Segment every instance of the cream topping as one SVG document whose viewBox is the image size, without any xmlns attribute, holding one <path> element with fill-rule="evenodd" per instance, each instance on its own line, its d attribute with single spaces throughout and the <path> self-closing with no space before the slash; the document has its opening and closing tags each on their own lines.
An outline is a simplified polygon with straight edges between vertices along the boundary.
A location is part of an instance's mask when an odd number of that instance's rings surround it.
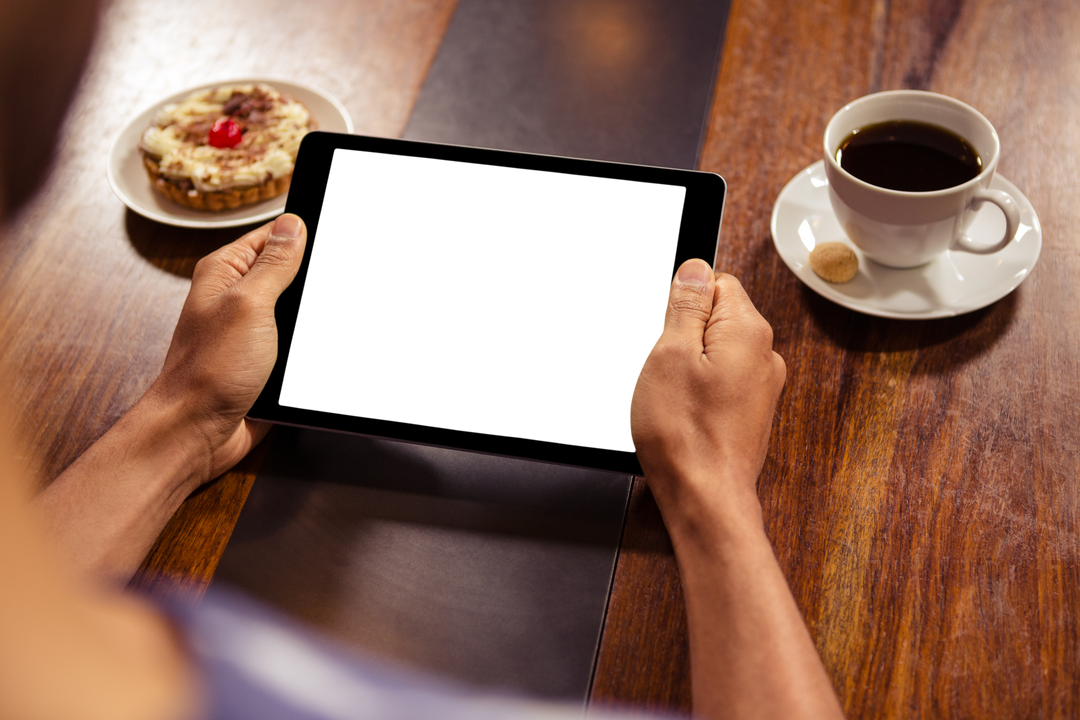
<svg viewBox="0 0 1080 720">
<path fill-rule="evenodd" d="M 198 191 L 209 192 L 262 184 L 291 173 L 301 139 L 315 126 L 310 113 L 302 104 L 267 85 L 261 84 L 223 86 L 196 93 L 179 103 L 165 106 L 140 140 L 140 150 L 157 161 L 162 175 L 175 180 L 190 180 Z M 235 148 L 217 148 L 208 144 L 209 132 L 215 121 L 226 115 L 231 115 L 245 128 L 240 142 Z"/>
</svg>

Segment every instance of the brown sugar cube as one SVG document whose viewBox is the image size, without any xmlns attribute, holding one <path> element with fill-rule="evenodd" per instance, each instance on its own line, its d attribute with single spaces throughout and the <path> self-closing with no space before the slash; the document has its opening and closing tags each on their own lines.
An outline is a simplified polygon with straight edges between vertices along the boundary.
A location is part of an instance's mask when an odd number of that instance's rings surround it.
<svg viewBox="0 0 1080 720">
<path fill-rule="evenodd" d="M 815 246 L 809 257 L 810 268 L 820 277 L 830 283 L 845 283 L 854 278 L 858 270 L 858 258 L 852 249 L 842 242 L 826 242 Z"/>
</svg>

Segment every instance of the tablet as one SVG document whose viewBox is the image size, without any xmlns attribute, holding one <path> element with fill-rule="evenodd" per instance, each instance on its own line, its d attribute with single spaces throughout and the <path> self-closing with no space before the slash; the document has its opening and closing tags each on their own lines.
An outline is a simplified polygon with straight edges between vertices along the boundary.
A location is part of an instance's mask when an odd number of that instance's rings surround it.
<svg viewBox="0 0 1080 720">
<path fill-rule="evenodd" d="M 321 132 L 314 132 L 302 141 L 285 210 L 304 218 L 310 235 L 299 274 L 276 304 L 279 355 L 267 385 L 249 414 L 253 419 L 608 470 L 641 474 L 630 432 L 630 402 L 641 367 L 661 333 L 673 273 L 684 260 L 696 257 L 714 261 L 725 196 L 724 179 L 707 173 Z"/>
</svg>

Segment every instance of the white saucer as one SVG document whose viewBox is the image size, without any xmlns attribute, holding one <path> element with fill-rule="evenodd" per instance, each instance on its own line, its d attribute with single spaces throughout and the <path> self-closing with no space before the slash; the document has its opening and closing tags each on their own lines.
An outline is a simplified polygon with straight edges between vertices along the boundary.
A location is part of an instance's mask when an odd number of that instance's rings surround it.
<svg viewBox="0 0 1080 720">
<path fill-rule="evenodd" d="M 200 228 L 217 228 L 238 226 L 270 219 L 284 211 L 287 193 L 259 203 L 224 212 L 203 212 L 183 207 L 166 199 L 152 189 L 137 146 L 141 136 L 161 108 L 167 104 L 180 101 L 196 91 L 222 85 L 233 85 L 263 82 L 303 103 L 310 111 L 319 129 L 336 132 L 351 133 L 354 127 L 346 109 L 333 97 L 314 87 L 276 79 L 257 79 L 248 78 L 209 83 L 176 93 L 146 108 L 127 124 L 113 143 L 108 156 L 107 173 L 111 187 L 120 200 L 135 212 L 156 221 L 177 226 Z"/>
<path fill-rule="evenodd" d="M 954 316 L 987 306 L 1013 291 L 1035 266 L 1041 250 L 1041 226 L 1031 203 L 1013 184 L 996 174 L 990 186 L 1010 193 L 1021 208 L 1021 224 L 1015 240 L 1002 251 L 989 255 L 947 251 L 927 265 L 910 269 L 887 268 L 865 258 L 844 233 L 831 207 L 823 161 L 818 161 L 795 176 L 780 193 L 775 204 L 771 221 L 771 232 L 777 250 L 785 263 L 803 283 L 824 297 L 850 309 L 876 316 L 904 319 L 928 319 Z M 859 272 L 851 282 L 840 284 L 826 283 L 809 268 L 809 253 L 818 243 L 841 240 L 859 255 Z M 994 242 L 1004 234 L 1005 224 L 1001 210 L 987 202 L 979 212 L 968 234 L 977 241 Z"/>
</svg>

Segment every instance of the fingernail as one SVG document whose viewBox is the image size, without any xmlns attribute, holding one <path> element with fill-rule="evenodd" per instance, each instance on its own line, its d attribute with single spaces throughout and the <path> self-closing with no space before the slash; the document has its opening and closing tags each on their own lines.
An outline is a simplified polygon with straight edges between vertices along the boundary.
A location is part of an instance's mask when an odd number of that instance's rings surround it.
<svg viewBox="0 0 1080 720">
<path fill-rule="evenodd" d="M 302 226 L 302 221 L 296 215 L 286 214 L 277 218 L 272 229 L 272 235 L 279 237 L 290 239 L 295 239 L 301 234 Z"/>
<path fill-rule="evenodd" d="M 713 278 L 713 271 L 705 261 L 701 260 L 691 260 L 683 264 L 679 269 L 677 274 L 677 278 L 680 283 L 689 285 L 704 286 Z"/>
</svg>

